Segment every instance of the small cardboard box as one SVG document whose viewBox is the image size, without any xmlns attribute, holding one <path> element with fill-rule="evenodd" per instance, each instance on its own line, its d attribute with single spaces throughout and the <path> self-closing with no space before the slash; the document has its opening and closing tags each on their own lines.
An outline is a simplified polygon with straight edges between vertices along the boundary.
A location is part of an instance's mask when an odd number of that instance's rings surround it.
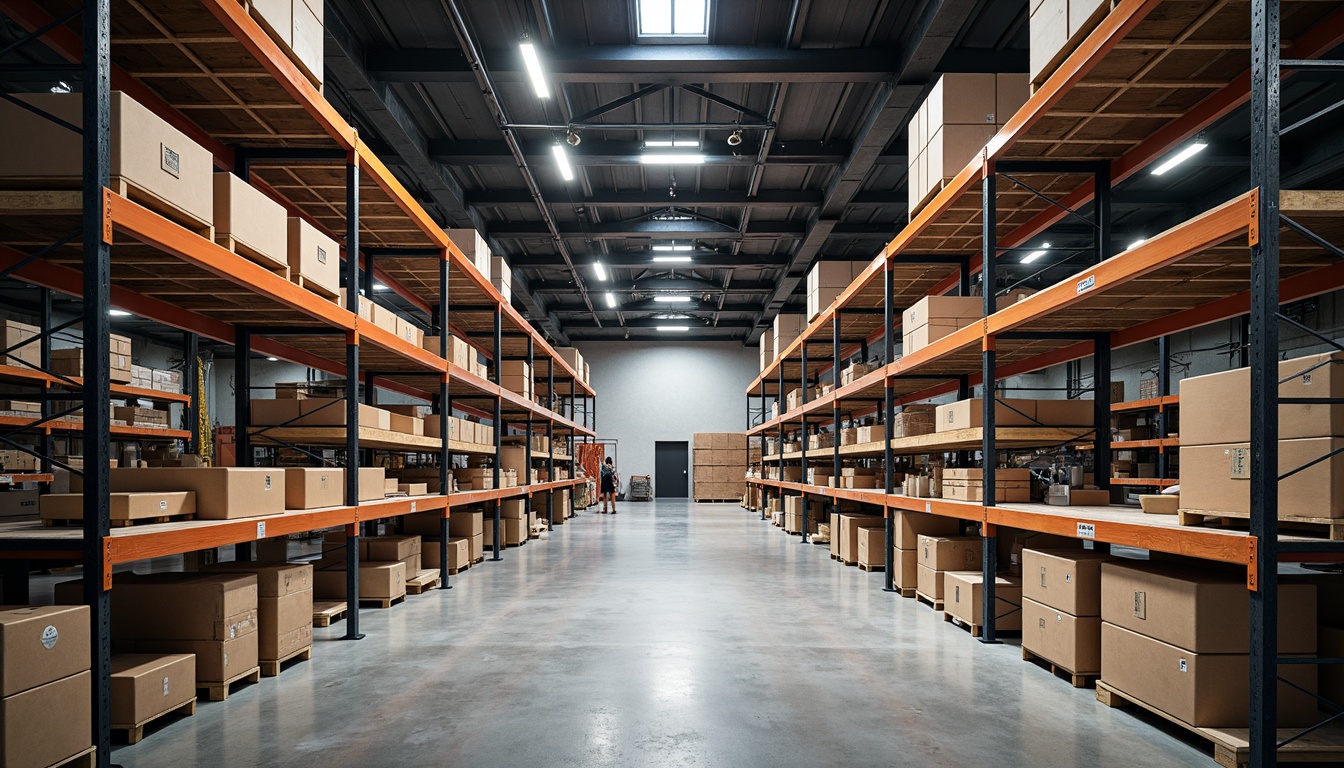
<svg viewBox="0 0 1344 768">
<path fill-rule="evenodd" d="M 157 391 L 180 394 L 183 394 L 183 376 L 181 371 L 171 370 L 152 369 L 152 388 Z"/>
<path fill-rule="evenodd" d="M 213 193 L 215 240 L 222 245 L 272 267 L 286 267 L 286 211 L 282 206 L 232 172 L 221 171 L 213 174 Z"/>
<path fill-rule="evenodd" d="M 91 674 L 86 670 L 0 700 L 0 766 L 49 766 L 58 764 L 91 746 Z"/>
<path fill-rule="evenodd" d="M 919 535 L 917 547 L 919 554 L 919 565 L 935 571 L 967 571 L 981 568 L 983 554 L 983 540 L 978 537 L 944 537 L 925 535 Z"/>
<path fill-rule="evenodd" d="M 1249 652 L 1249 607 L 1244 576 L 1198 569 L 1180 564 L 1114 560 L 1101 564 L 1101 616 L 1104 621 L 1192 652 L 1206 654 L 1245 654 Z M 1314 654 L 1316 650 L 1316 588 L 1313 583 L 1284 583 L 1278 588 L 1279 651 L 1285 654 Z"/>
<path fill-rule="evenodd" d="M 856 528 L 857 548 L 857 560 L 859 564 L 871 567 L 885 567 L 886 563 L 885 550 L 885 524 L 860 526 Z"/>
<path fill-rule="evenodd" d="M 1021 551 L 1024 596 L 1044 606 L 1076 616 L 1088 617 L 1101 615 L 1101 564 L 1114 559 L 1110 555 L 1094 551 L 1070 549 L 1025 549 Z"/>
<path fill-rule="evenodd" d="M 421 537 L 417 535 L 411 536 L 381 536 L 367 539 L 367 553 L 370 561 L 386 562 L 401 561 L 413 555 L 419 555 L 422 551 Z"/>
<path fill-rule="evenodd" d="M 359 567 L 359 591 L 361 599 L 394 599 L 405 594 L 406 568 L 402 562 L 362 562 Z M 346 599 L 346 572 L 344 566 L 345 560 L 342 556 L 337 563 L 320 564 L 314 574 L 314 596 L 320 599 Z"/>
<path fill-rule="evenodd" d="M 30 689 L 88 670 L 90 666 L 90 612 L 87 606 L 8 607 L 0 611 L 0 697 L 9 697 Z"/>
<path fill-rule="evenodd" d="M 136 492 L 113 493 L 109 494 L 110 520 L 122 521 L 195 514 L 196 506 L 196 494 L 190 491 Z M 83 520 L 83 494 L 46 494 L 40 498 L 40 518 L 46 520 Z"/>
<path fill-rule="evenodd" d="M 983 626 L 983 576 L 982 572 L 954 571 L 945 574 L 943 589 L 945 612 L 971 626 Z M 1022 581 L 1013 576 L 995 576 L 995 617 L 996 629 L 1002 631 L 1019 631 L 1022 627 Z"/>
<path fill-rule="evenodd" d="M 359 467 L 358 487 L 359 493 L 358 497 L 360 502 L 383 500 L 386 496 L 386 469 L 382 467 Z"/>
<path fill-rule="evenodd" d="M 1099 674 L 1101 670 L 1101 618 L 1097 616 L 1078 616 L 1052 608 L 1024 596 L 1022 610 L 1022 647 L 1030 652 L 1077 675 Z"/>
<path fill-rule="evenodd" d="M 423 496 L 429 493 L 427 483 L 399 483 L 397 487 L 399 492 L 407 494 L 409 496 Z"/>
<path fill-rule="evenodd" d="M 111 711 L 110 720 L 114 729 L 132 727 L 183 706 L 196 696 L 196 658 L 189 654 L 113 654 L 111 661 Z"/>
<path fill-rule="evenodd" d="M 935 413 L 936 432 L 950 431 L 983 427 L 984 404 L 981 398 L 972 398 L 952 403 L 937 406 Z M 1023 399 L 1006 399 L 1000 398 L 996 400 L 995 421 L 996 427 L 1023 426 L 1036 426 L 1034 419 L 1036 415 L 1036 401 Z"/>
<path fill-rule="evenodd" d="M 917 588 L 918 574 L 918 551 L 913 549 L 898 549 L 893 550 L 893 555 L 891 559 L 894 564 L 893 575 L 893 588 L 904 590 L 908 589 L 912 590 Z"/>
<path fill-rule="evenodd" d="M 1196 653 L 1103 621 L 1101 632 L 1101 680 L 1128 697 L 1144 703 L 1192 726 L 1219 728 L 1245 728 L 1249 720 L 1249 657 L 1244 653 Z M 1315 698 L 1280 681 L 1278 688 L 1278 723 L 1280 727 L 1304 726 L 1317 722 L 1317 704 Z M 1315 692 L 1316 672 L 1314 665 L 1279 665 L 1278 674 L 1304 690 Z"/>
<path fill-rule="evenodd" d="M 284 469 L 285 475 L 285 509 L 302 510 L 344 506 L 344 470 L 337 468 L 305 468 L 289 467 Z"/>
<path fill-rule="evenodd" d="M 40 363 L 43 340 L 38 338 L 41 328 L 11 320 L 0 320 L 0 349 L 8 349 L 24 344 L 0 359 L 0 364 L 11 365 L 30 371 Z"/>
<path fill-rule="evenodd" d="M 323 295 L 333 298 L 337 296 L 340 286 L 340 251 L 337 243 L 305 220 L 297 217 L 289 217 L 285 228 L 287 235 L 285 253 L 291 280 Z"/>
<path fill-rule="evenodd" d="M 196 498 L 196 516 L 202 519 L 231 519 L 280 514 L 285 510 L 285 476 L 281 470 L 228 467 L 165 468 L 118 468 L 110 470 L 110 483 L 112 492 L 175 491 L 194 491 Z"/>
<path fill-rule="evenodd" d="M 389 423 L 391 431 L 416 436 L 423 436 L 425 433 L 425 423 L 423 419 L 416 417 L 392 413 L 389 414 Z"/>
</svg>

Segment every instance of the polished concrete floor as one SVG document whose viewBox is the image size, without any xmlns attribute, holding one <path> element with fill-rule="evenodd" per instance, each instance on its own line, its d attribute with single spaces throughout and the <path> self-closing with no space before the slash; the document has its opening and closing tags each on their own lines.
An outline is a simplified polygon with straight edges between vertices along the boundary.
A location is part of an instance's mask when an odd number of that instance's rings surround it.
<svg viewBox="0 0 1344 768">
<path fill-rule="evenodd" d="M 397 608 L 361 612 L 365 640 L 342 642 L 343 624 L 315 631 L 314 658 L 164 726 L 138 745 L 117 748 L 113 761 L 130 768 L 192 766 L 365 766 L 490 768 L 502 766 L 1211 766 L 1214 762 L 1199 749 L 1128 713 L 1099 706 L 1091 689 L 1078 690 L 1022 659 L 1016 643 L 985 647 L 923 605 L 882 592 L 882 576 L 832 563 L 825 547 L 805 545 L 733 505 L 666 502 L 623 505 L 618 517 L 584 513 L 541 540 L 505 552 L 502 563 L 485 562 L 454 578 L 455 589 L 413 597 Z"/>
</svg>

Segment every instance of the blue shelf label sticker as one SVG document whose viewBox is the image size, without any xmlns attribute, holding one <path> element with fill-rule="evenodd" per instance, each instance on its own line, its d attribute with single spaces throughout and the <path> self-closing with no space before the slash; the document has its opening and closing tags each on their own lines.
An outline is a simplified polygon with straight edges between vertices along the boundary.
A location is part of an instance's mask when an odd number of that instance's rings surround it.
<svg viewBox="0 0 1344 768">
<path fill-rule="evenodd" d="M 1079 522 L 1077 525 L 1077 537 L 1082 538 L 1095 539 L 1096 535 L 1095 530 L 1095 525 L 1090 523 L 1085 523 Z"/>
<path fill-rule="evenodd" d="M 266 526 L 265 521 L 258 521 L 256 528 L 256 539 L 262 539 L 266 538 Z"/>
<path fill-rule="evenodd" d="M 926 502 L 925 505 L 925 512 L 927 513 L 931 513 L 931 502 Z"/>
<path fill-rule="evenodd" d="M 1089 275 L 1089 276 L 1078 282 L 1076 288 L 1076 294 L 1080 295 L 1094 288 L 1096 284 L 1096 280 L 1095 275 Z"/>
</svg>

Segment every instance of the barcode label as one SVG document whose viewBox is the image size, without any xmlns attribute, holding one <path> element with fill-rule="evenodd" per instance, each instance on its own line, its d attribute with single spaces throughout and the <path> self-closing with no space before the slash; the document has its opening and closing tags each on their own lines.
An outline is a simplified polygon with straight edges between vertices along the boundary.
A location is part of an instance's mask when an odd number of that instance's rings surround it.
<svg viewBox="0 0 1344 768">
<path fill-rule="evenodd" d="M 1082 294 L 1094 288 L 1096 283 L 1095 275 L 1089 275 L 1089 276 L 1078 282 L 1076 286 L 1076 294 Z"/>
<path fill-rule="evenodd" d="M 1081 523 L 1077 523 L 1077 537 L 1084 538 L 1095 539 L 1095 524 Z"/>
</svg>

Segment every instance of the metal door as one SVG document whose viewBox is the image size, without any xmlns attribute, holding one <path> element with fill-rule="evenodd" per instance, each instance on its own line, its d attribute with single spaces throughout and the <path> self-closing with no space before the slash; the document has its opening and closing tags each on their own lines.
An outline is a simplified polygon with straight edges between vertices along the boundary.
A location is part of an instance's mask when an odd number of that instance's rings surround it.
<svg viewBox="0 0 1344 768">
<path fill-rule="evenodd" d="M 684 441 L 656 441 L 655 446 L 655 472 L 654 476 L 655 498 L 688 498 L 688 487 L 689 443 Z"/>
</svg>

